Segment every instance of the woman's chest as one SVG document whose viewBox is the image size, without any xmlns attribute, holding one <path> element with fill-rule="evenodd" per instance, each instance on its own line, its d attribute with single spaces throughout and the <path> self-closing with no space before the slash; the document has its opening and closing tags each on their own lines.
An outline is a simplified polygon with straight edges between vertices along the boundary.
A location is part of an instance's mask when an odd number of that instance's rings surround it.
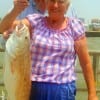
<svg viewBox="0 0 100 100">
<path fill-rule="evenodd" d="M 33 47 L 37 47 L 49 49 L 57 50 L 57 49 L 66 51 L 64 50 L 66 50 L 70 52 L 74 50 L 74 41 L 71 35 L 64 31 L 65 32 L 54 31 L 40 30 L 42 31 L 34 30 L 34 32 L 31 39 L 31 46 Z"/>
</svg>

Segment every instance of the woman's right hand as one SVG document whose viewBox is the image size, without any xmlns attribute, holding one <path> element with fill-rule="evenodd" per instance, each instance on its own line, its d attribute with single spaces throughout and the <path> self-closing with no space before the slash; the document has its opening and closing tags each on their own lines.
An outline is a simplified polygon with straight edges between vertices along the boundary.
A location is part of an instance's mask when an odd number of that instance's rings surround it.
<svg viewBox="0 0 100 100">
<path fill-rule="evenodd" d="M 14 0 L 14 11 L 16 11 L 16 13 L 20 13 L 29 5 L 28 0 Z"/>
<path fill-rule="evenodd" d="M 13 30 L 11 27 L 10 29 L 4 32 L 3 35 L 3 37 L 6 41 L 8 39 L 11 34 L 12 34 Z"/>
</svg>

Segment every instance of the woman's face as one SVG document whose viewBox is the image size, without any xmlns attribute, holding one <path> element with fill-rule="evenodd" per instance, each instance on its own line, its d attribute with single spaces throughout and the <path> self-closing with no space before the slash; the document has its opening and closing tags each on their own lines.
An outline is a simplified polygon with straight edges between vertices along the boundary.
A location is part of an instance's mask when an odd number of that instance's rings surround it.
<svg viewBox="0 0 100 100">
<path fill-rule="evenodd" d="M 68 8 L 69 4 L 69 0 L 46 0 L 46 4 L 49 15 L 49 17 L 58 18 L 59 17 L 63 17 Z"/>
</svg>

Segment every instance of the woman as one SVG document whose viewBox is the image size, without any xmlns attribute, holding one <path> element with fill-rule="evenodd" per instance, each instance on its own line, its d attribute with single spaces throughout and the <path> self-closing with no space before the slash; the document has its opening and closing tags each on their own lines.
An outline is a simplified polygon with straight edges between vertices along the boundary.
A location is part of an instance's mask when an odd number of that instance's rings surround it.
<svg viewBox="0 0 100 100">
<path fill-rule="evenodd" d="M 28 0 L 29 4 L 29 6 L 18 15 L 17 19 L 22 19 L 26 17 L 27 15 L 35 13 L 38 13 L 47 15 L 47 12 L 45 12 L 45 4 L 44 6 L 45 0 Z M 3 36 L 0 37 L 0 49 L 1 49 L 5 50 L 5 46 L 6 40 L 9 38 L 10 34 L 11 32 L 12 34 L 11 30 L 4 32 Z M 78 18 L 75 10 L 72 5 L 71 3 L 67 13 L 64 15 L 66 16 Z"/>
<path fill-rule="evenodd" d="M 84 28 L 82 24 L 79 20 L 71 18 L 65 18 L 64 15 L 67 10 L 69 6 L 70 2 L 69 0 L 46 0 L 46 4 L 48 12 L 48 16 L 44 16 L 37 14 L 30 15 L 25 18 L 26 19 L 20 20 L 23 22 L 22 23 L 26 24 L 30 31 L 31 37 L 30 49 L 31 55 L 32 61 L 31 59 L 32 65 L 32 72 L 31 76 L 32 84 L 31 91 L 30 100 L 75 100 L 75 95 L 76 91 L 75 82 L 76 78 L 74 69 L 76 57 L 76 53 L 78 55 L 83 72 L 86 82 L 88 90 L 88 100 L 98 100 L 97 95 L 96 97 L 96 92 L 93 74 L 92 67 L 88 52 L 86 43 L 86 39 L 84 31 Z M 24 10 L 28 5 L 28 4 L 27 0 L 14 0 L 14 7 L 12 11 L 3 19 L 0 25 L 0 32 L 3 32 L 11 27 L 14 27 L 20 23 L 20 21 L 16 20 L 16 16 Z"/>
</svg>

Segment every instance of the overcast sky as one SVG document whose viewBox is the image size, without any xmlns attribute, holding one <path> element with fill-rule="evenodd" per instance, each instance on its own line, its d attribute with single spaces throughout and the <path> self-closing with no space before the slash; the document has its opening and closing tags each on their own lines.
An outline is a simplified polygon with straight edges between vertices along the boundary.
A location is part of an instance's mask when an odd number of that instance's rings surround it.
<svg viewBox="0 0 100 100">
<path fill-rule="evenodd" d="M 90 19 L 95 17 L 96 19 L 96 17 L 99 18 L 100 18 L 100 0 L 72 0 L 73 7 L 74 7 L 79 17 L 82 17 L 86 19 Z M 13 0 L 0 0 L 0 17 L 3 17 L 12 6 L 13 2 Z"/>
</svg>

